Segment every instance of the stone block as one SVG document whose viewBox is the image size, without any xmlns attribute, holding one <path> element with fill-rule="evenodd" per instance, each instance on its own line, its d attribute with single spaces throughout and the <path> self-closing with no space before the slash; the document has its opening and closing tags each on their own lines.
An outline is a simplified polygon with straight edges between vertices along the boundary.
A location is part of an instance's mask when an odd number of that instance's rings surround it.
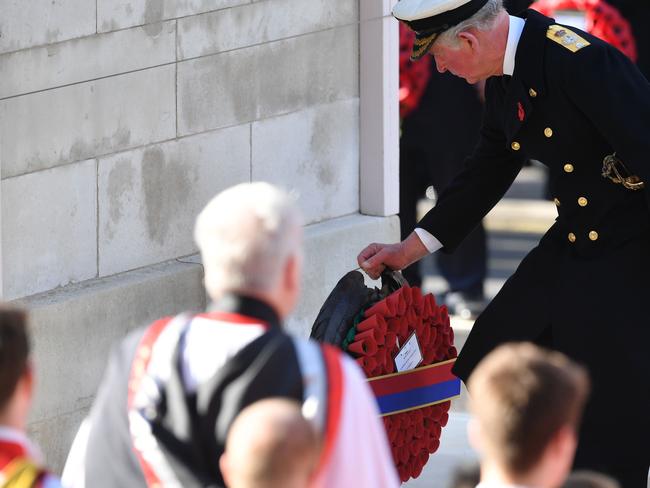
<svg viewBox="0 0 650 488">
<path fill-rule="evenodd" d="M 271 182 L 299 194 L 299 202 L 306 224 L 358 212 L 359 208 L 359 107 L 358 98 L 319 106 L 253 123 L 252 140 L 252 179 Z"/>
<path fill-rule="evenodd" d="M 385 218 L 364 216 L 357 214 L 307 226 L 305 230 L 305 254 L 302 290 L 298 306 L 287 322 L 287 329 L 300 336 L 307 337 L 318 313 L 325 300 L 336 284 L 346 273 L 357 268 L 356 257 L 363 248 L 372 242 L 396 243 L 399 239 L 399 220 L 396 216 Z"/>
<path fill-rule="evenodd" d="M 97 0 L 97 24 L 99 33 L 140 25 L 148 24 L 207 12 L 243 4 L 250 3 L 251 0 Z"/>
<path fill-rule="evenodd" d="M 68 453 L 79 427 L 89 411 L 92 398 L 87 399 L 88 406 L 79 408 L 70 412 L 43 420 L 37 422 L 29 423 L 27 429 L 30 439 L 36 443 L 44 452 L 46 466 L 50 469 L 60 474 L 67 458 Z"/>
<path fill-rule="evenodd" d="M 246 125 L 182 139 L 114 155 L 99 160 L 99 274 L 103 276 L 147 265 L 196 252 L 193 236 L 194 221 L 200 210 L 218 192 L 234 184 L 250 180 L 250 127 Z"/>
<path fill-rule="evenodd" d="M 31 94 L 0 101 L 0 156 L 3 178 L 40 170 L 75 161 L 82 160 L 150 143 L 173 138 L 175 134 L 175 66 L 165 66 Z"/>
<path fill-rule="evenodd" d="M 358 0 L 340 0 L 336 1 L 326 0 L 276 0 L 272 2 L 260 2 L 185 18 L 178 20 L 178 47 L 179 59 L 192 58 L 222 52 L 344 25 L 356 23 L 358 19 Z"/>
<path fill-rule="evenodd" d="M 38 45 L 50 44 L 69 39 L 94 34 L 96 31 L 96 2 L 86 0 L 31 0 L 27 1 L 15 0 L 0 0 L 0 53 L 14 51 Z"/>
<path fill-rule="evenodd" d="M 358 75 L 359 59 L 357 26 L 349 26 L 284 40 L 178 63 L 178 102 L 179 134 L 190 134 L 215 128 L 235 125 L 302 109 L 313 105 L 358 97 Z"/>
<path fill-rule="evenodd" d="M 195 264 L 189 264 L 174 261 L 107 278 L 89 281 L 44 294 L 33 296 L 17 302 L 29 309 L 34 346 L 33 355 L 37 381 L 35 403 L 30 417 L 31 427 L 53 468 L 60 471 L 75 431 L 92 401 L 104 370 L 110 349 L 131 330 L 150 323 L 158 318 L 190 310 L 200 311 L 206 307 L 202 284 L 202 266 Z"/>
<path fill-rule="evenodd" d="M 0 98 L 3 98 L 127 72 L 170 63 L 175 61 L 175 22 L 166 22 L 105 34 L 76 39 L 44 47 L 37 47 L 0 56 L 0 72 L 4 74 L 0 79 Z"/>
<path fill-rule="evenodd" d="M 2 180 L 2 244 L 4 299 L 11 299 L 40 292 L 70 283 L 93 278 L 97 275 L 96 238 L 96 160 L 91 160 L 54 169 Z"/>
</svg>

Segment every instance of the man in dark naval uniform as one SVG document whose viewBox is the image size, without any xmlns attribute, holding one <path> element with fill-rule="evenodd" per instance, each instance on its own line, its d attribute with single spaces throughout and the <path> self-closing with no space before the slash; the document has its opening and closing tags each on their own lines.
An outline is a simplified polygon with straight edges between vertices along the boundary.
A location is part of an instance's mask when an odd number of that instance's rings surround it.
<svg viewBox="0 0 650 488">
<path fill-rule="evenodd" d="M 518 17 L 507 16 L 499 0 L 400 0 L 392 13 L 417 33 L 413 55 L 433 54 L 439 71 L 449 71 L 472 83 L 486 78 L 486 111 L 479 143 L 462 173 L 445 190 L 436 205 L 405 240 L 396 244 L 371 244 L 360 253 L 357 261 L 373 277 L 386 266 L 398 270 L 434 251 L 452 252 L 508 189 L 527 157 L 539 160 L 549 167 L 552 190 L 558 212 L 556 221 L 476 322 L 455 366 L 455 373 L 466 381 L 477 363 L 501 342 L 531 341 L 563 352 L 588 367 L 595 386 L 583 420 L 575 466 L 595 469 L 615 476 L 625 488 L 646 487 L 650 457 L 650 328 L 647 308 L 650 291 L 650 86 L 638 69 L 618 50 L 589 34 L 559 24 L 531 10 Z"/>
</svg>

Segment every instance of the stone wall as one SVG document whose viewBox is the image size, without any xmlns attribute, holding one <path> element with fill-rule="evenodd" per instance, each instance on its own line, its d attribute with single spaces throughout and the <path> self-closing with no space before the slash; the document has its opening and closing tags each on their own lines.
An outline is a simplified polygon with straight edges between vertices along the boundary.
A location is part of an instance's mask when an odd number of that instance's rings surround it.
<svg viewBox="0 0 650 488">
<path fill-rule="evenodd" d="M 129 330 L 163 315 L 206 306 L 201 271 L 192 237 L 193 217 L 215 193 L 238 182 L 265 179 L 296 192 L 306 220 L 306 268 L 303 300 L 288 325 L 295 332 L 306 335 L 319 306 L 339 276 L 356 266 L 355 255 L 370 240 L 395 240 L 399 234 L 396 217 L 371 217 L 359 215 L 360 99 L 360 0 L 0 0 L 0 152 L 3 297 L 31 307 L 39 384 L 31 428 L 55 468 L 60 468 L 74 431 L 90 405 L 110 347 Z"/>
</svg>

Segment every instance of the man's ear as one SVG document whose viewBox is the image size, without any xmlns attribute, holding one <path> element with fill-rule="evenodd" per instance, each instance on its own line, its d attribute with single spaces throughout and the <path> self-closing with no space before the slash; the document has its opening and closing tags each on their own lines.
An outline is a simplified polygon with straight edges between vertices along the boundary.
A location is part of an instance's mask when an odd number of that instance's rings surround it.
<svg viewBox="0 0 650 488">
<path fill-rule="evenodd" d="M 30 398 L 32 397 L 34 389 L 34 369 L 33 365 L 29 359 L 25 366 L 25 370 L 22 376 L 23 385 L 24 385 Z"/>
<path fill-rule="evenodd" d="M 230 472 L 229 471 L 229 466 L 227 454 L 225 451 L 219 458 L 219 467 L 226 486 L 229 486 L 231 481 L 229 477 Z"/>
<path fill-rule="evenodd" d="M 574 429 L 570 426 L 563 426 L 553 437 L 550 444 L 555 448 L 556 454 L 559 457 L 565 460 L 570 464 L 572 463 L 576 447 L 577 447 L 577 437 Z"/>
<path fill-rule="evenodd" d="M 479 47 L 479 40 L 472 32 L 468 31 L 463 31 L 458 34 L 458 38 L 460 39 L 461 44 L 468 48 L 472 51 L 477 51 Z"/>
<path fill-rule="evenodd" d="M 301 273 L 301 265 L 300 258 L 297 254 L 293 254 L 288 257 L 285 269 L 285 274 L 284 279 L 286 280 L 285 283 L 288 289 L 297 291 L 300 287 Z"/>
</svg>

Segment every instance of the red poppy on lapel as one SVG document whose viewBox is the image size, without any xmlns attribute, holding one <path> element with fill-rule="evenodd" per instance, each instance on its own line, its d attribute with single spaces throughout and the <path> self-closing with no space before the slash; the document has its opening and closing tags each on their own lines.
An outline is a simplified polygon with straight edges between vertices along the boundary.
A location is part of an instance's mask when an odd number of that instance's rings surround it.
<svg viewBox="0 0 650 488">
<path fill-rule="evenodd" d="M 525 112 L 521 102 L 519 102 L 517 103 L 518 109 L 518 115 L 519 121 L 523 122 L 525 118 Z"/>
</svg>

